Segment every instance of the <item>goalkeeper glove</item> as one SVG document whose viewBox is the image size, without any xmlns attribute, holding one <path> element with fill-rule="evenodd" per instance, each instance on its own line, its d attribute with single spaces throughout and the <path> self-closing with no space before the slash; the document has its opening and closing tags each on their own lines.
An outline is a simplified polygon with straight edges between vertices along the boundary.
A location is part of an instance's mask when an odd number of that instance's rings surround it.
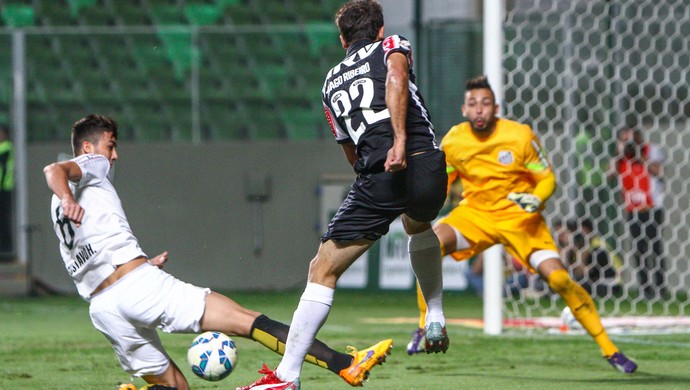
<svg viewBox="0 0 690 390">
<path fill-rule="evenodd" d="M 536 196 L 530 193 L 518 193 L 512 192 L 508 195 L 507 199 L 519 205 L 523 209 L 527 212 L 532 213 L 536 212 L 539 208 L 541 204 L 541 200 Z"/>
</svg>

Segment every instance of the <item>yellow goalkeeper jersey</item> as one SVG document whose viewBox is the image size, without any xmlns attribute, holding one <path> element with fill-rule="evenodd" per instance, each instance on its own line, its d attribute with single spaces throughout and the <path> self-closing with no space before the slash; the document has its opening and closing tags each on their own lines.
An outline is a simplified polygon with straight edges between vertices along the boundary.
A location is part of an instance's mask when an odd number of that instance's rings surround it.
<svg viewBox="0 0 690 390">
<path fill-rule="evenodd" d="M 530 126 L 506 119 L 497 118 L 494 132 L 486 138 L 479 138 L 473 132 L 469 122 L 464 122 L 452 127 L 442 140 L 441 147 L 446 155 L 449 184 L 460 177 L 463 189 L 463 203 L 476 209 L 490 211 L 506 210 L 518 206 L 506 198 L 510 192 L 527 192 L 532 193 L 538 181 L 551 174 L 551 166 L 538 138 L 533 132 Z"/>
</svg>

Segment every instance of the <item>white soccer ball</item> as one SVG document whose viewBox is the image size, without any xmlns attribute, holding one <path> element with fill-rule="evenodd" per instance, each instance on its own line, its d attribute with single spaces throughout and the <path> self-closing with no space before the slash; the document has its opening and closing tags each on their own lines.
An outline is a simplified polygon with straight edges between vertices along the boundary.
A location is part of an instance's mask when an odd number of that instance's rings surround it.
<svg viewBox="0 0 690 390">
<path fill-rule="evenodd" d="M 218 381 L 228 376 L 233 370 L 237 363 L 237 349 L 234 341 L 228 336 L 220 332 L 208 331 L 197 336 L 193 341 L 191 346 L 188 351 L 187 355 L 188 361 L 194 374 L 203 379 L 211 381 Z"/>
<path fill-rule="evenodd" d="M 582 326 L 577 319 L 576 320 L 568 305 L 562 311 L 560 316 L 563 324 L 567 329 L 574 330 L 583 330 Z"/>
</svg>

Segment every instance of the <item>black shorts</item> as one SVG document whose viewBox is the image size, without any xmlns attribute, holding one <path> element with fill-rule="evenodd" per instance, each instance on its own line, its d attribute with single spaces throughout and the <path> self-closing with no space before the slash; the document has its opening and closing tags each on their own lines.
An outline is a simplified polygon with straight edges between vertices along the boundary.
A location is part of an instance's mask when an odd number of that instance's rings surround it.
<svg viewBox="0 0 690 390">
<path fill-rule="evenodd" d="M 322 243 L 330 239 L 336 241 L 351 241 L 360 239 L 377 240 L 388 232 L 390 224 L 403 213 L 419 222 L 431 222 L 436 218 L 446 199 L 447 178 L 444 152 L 438 150 L 433 150 L 418 155 L 407 157 L 407 169 L 395 173 L 385 172 L 370 174 L 360 174 L 356 179 L 350 191 L 328 226 L 328 230 L 321 238 Z"/>
</svg>

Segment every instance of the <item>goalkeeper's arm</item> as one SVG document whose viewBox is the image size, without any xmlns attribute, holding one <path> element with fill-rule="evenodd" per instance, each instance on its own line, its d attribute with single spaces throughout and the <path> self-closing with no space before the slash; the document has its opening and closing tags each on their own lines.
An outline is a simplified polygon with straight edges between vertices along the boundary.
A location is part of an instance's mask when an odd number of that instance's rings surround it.
<svg viewBox="0 0 690 390">
<path fill-rule="evenodd" d="M 520 193 L 512 192 L 508 195 L 508 199 L 514 202 L 526 211 L 532 213 L 540 209 L 542 204 L 554 193 L 556 186 L 555 174 L 550 169 L 547 174 L 540 178 L 535 187 L 533 193 Z"/>
</svg>

